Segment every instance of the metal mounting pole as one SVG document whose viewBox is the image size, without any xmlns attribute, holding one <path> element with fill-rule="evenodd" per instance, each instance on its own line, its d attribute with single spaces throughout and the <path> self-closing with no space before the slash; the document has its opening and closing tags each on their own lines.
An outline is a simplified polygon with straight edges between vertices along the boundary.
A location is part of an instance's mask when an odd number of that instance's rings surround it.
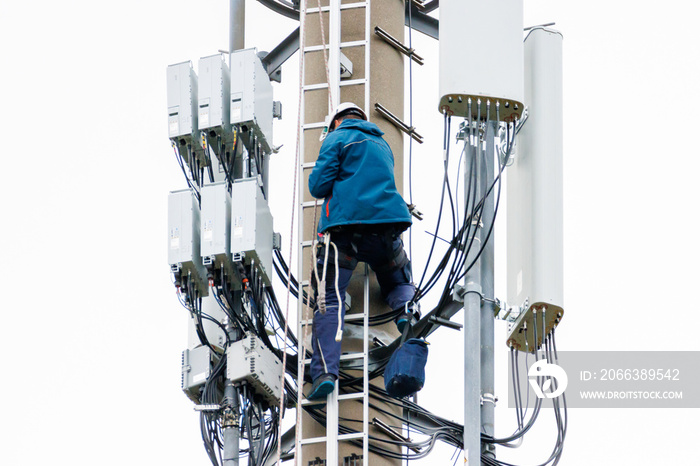
<svg viewBox="0 0 700 466">
<path fill-rule="evenodd" d="M 245 48 L 245 0 L 230 0 L 230 18 L 229 41 L 229 66 L 231 57 L 230 56 L 233 51 L 239 50 Z"/>
<path fill-rule="evenodd" d="M 225 386 L 225 399 L 230 400 L 231 405 L 228 409 L 229 411 L 224 413 L 224 422 L 228 425 L 223 430 L 224 441 L 223 462 L 224 466 L 239 466 L 239 444 L 238 395 L 237 390 L 228 379 Z"/>
<path fill-rule="evenodd" d="M 464 457 L 466 466 L 480 466 L 480 437 L 481 415 L 480 405 L 481 373 L 481 359 L 480 355 L 481 341 L 481 265 L 479 259 L 465 276 L 464 313 L 464 350 L 465 354 L 464 389 Z M 481 175 L 481 151 L 479 145 L 470 147 L 468 160 L 465 165 L 465 186 L 469 186 L 469 179 L 472 173 L 468 168 L 473 166 L 475 171 L 476 196 L 472 196 L 465 212 L 471 212 L 474 204 L 483 193 L 483 183 Z M 468 265 L 481 248 L 481 235 L 477 233 L 467 260 Z M 478 220 L 474 218 L 471 225 L 471 230 L 480 229 Z"/>
<path fill-rule="evenodd" d="M 239 390 L 228 378 L 225 383 L 224 392 L 224 410 L 222 416 L 223 438 L 224 443 L 223 454 L 223 466 L 239 466 L 240 454 L 240 443 Z M 229 323 L 228 326 L 228 335 L 230 341 L 238 341 L 243 335 Z M 241 302 L 241 291 L 234 291 L 235 307 L 237 312 Z M 228 357 L 228 347 L 226 353 L 221 357 Z"/>
<path fill-rule="evenodd" d="M 494 334 L 494 316 L 492 306 L 482 300 L 481 317 L 481 382 L 481 432 L 487 435 L 494 436 L 495 424 L 495 373 Z M 492 231 L 480 258 L 481 278 L 481 285 L 483 296 L 491 298 L 495 296 L 494 285 L 494 232 Z M 495 144 L 494 139 L 497 122 L 488 121 L 486 132 L 486 139 L 485 162 L 481 169 L 481 176 L 485 185 L 490 187 L 494 179 Z M 494 220 L 494 206 L 498 188 L 494 187 L 493 192 L 485 202 L 482 222 L 485 227 L 481 231 L 482 241 L 486 241 L 486 235 Z M 491 444 L 482 444 L 482 453 L 495 459 L 495 446 Z"/>
<path fill-rule="evenodd" d="M 493 436 L 495 423 L 494 338 L 494 319 L 492 305 L 483 303 L 482 296 L 489 297 L 494 296 L 494 239 L 492 230 L 490 237 L 478 259 L 466 275 L 465 280 L 464 308 L 465 312 L 464 337 L 465 364 L 464 397 L 465 422 L 464 433 L 464 452 L 465 464 L 474 466 L 481 465 L 481 453 L 496 458 L 493 447 L 481 444 L 481 433 Z M 479 202 L 494 181 L 495 140 L 496 122 L 487 121 L 483 135 L 476 130 L 476 147 L 470 147 L 465 173 L 465 186 L 469 186 L 469 179 L 473 176 L 476 187 L 467 205 L 467 212 L 471 212 L 474 204 Z M 478 230 L 467 261 L 468 265 L 480 251 L 495 217 L 494 206 L 497 187 L 485 201 L 480 218 L 472 218 L 471 230 Z M 474 172 L 468 170 L 473 166 Z"/>
</svg>

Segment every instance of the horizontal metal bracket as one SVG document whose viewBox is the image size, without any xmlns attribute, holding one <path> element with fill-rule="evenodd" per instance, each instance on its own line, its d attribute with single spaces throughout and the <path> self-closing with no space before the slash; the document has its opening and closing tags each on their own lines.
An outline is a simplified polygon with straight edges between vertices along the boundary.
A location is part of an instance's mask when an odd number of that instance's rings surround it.
<svg viewBox="0 0 700 466">
<path fill-rule="evenodd" d="M 425 63 L 422 57 L 416 54 L 414 49 L 406 47 L 406 46 L 387 32 L 378 26 L 376 26 L 374 30 L 376 34 L 386 42 L 397 50 L 410 58 L 418 64 L 422 66 Z"/>
<path fill-rule="evenodd" d="M 194 406 L 194 410 L 200 412 L 204 411 L 213 412 L 219 411 L 222 407 L 220 405 L 210 404 L 204 404 L 202 405 L 198 405 Z"/>
<path fill-rule="evenodd" d="M 423 144 L 423 137 L 416 133 L 414 127 L 410 127 L 406 124 L 400 119 L 390 112 L 383 106 L 379 103 L 375 103 L 375 110 L 387 119 L 392 123 L 399 129 L 407 134 L 419 143 Z"/>
<path fill-rule="evenodd" d="M 429 317 L 429 322 L 456 330 L 461 330 L 463 327 L 463 325 L 459 323 L 450 321 L 449 319 L 445 319 L 441 317 L 433 315 Z"/>
</svg>

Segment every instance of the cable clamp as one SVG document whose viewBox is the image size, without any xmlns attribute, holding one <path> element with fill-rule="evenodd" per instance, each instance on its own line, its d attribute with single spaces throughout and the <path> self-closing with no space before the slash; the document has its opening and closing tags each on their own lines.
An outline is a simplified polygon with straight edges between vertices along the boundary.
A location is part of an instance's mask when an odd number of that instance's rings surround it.
<svg viewBox="0 0 700 466">
<path fill-rule="evenodd" d="M 484 406 L 484 403 L 491 403 L 495 406 L 498 401 L 498 397 L 490 393 L 485 393 L 481 395 L 480 400 L 480 405 Z"/>
<path fill-rule="evenodd" d="M 239 422 L 235 412 L 231 407 L 226 407 L 222 413 L 221 428 L 239 428 Z"/>
<path fill-rule="evenodd" d="M 453 289 L 453 300 L 463 303 L 466 295 L 470 293 L 478 294 L 483 303 L 483 295 L 479 291 L 475 290 L 469 290 L 464 286 L 456 284 Z"/>
</svg>

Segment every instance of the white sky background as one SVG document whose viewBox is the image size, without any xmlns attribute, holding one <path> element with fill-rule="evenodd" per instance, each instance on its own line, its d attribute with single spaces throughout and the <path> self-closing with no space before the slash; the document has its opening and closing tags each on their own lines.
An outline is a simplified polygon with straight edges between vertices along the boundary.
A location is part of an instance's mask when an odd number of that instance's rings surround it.
<svg viewBox="0 0 700 466">
<path fill-rule="evenodd" d="M 0 383 L 0 463 L 8 465 L 68 464 L 75 465 L 172 464 L 207 465 L 196 413 L 180 389 L 180 354 L 187 344 L 185 312 L 178 303 L 169 277 L 166 253 L 167 192 L 186 187 L 166 136 L 166 65 L 209 55 L 228 47 L 228 2 L 222 0 L 93 2 L 4 2 L 0 8 L 2 138 L 4 145 L 0 279 L 4 293 L 0 339 L 4 362 Z M 700 350 L 693 324 L 700 249 L 697 240 L 698 162 L 694 127 L 698 122 L 700 68 L 695 31 L 698 13 L 692 2 L 670 1 L 566 2 L 526 0 L 526 25 L 555 21 L 564 35 L 565 193 L 565 318 L 557 334 L 559 350 Z M 571 410 L 562 465 L 696 464 L 697 410 Z M 437 108 L 437 43 L 414 32 L 414 43 L 427 65 L 415 68 L 415 124 L 428 142 L 414 151 L 415 199 L 427 216 L 415 229 L 416 271 L 422 268 L 417 244 L 434 224 L 435 192 L 439 192 L 442 124 Z M 275 143 L 285 146 L 272 160 L 272 210 L 288 255 L 291 184 L 295 139 L 298 61 L 294 57 L 283 68 L 283 85 L 275 85 L 276 98 L 284 101 L 284 120 L 275 122 Z M 437 414 L 462 421 L 460 334 L 443 329 L 431 346 L 428 379 L 419 401 Z M 246 45 L 269 51 L 296 26 L 250 0 L 247 7 Z M 545 461 L 554 442 L 553 417 L 545 415 L 520 450 L 504 452 L 501 458 L 527 466 Z M 496 326 L 499 373 L 506 377 L 505 328 Z M 507 434 L 515 418 L 511 410 L 498 408 L 497 434 Z M 450 449 L 444 449 L 418 464 L 449 464 Z M 505 298 L 504 272 L 498 270 L 497 295 Z M 507 390 L 501 382 L 498 395 L 505 401 Z"/>
</svg>

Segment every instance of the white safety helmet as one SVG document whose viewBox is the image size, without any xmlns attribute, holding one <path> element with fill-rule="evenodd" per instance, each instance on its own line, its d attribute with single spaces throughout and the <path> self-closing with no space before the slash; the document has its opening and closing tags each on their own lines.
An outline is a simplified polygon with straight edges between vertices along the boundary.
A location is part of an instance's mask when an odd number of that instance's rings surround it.
<svg viewBox="0 0 700 466">
<path fill-rule="evenodd" d="M 334 121 L 338 118 L 349 114 L 353 114 L 358 116 L 362 118 L 363 120 L 367 120 L 366 114 L 360 107 L 355 104 L 351 102 L 343 102 L 337 106 L 330 119 L 328 127 L 329 128 L 329 132 L 332 131 Z"/>
<path fill-rule="evenodd" d="M 333 124 L 337 118 L 350 114 L 356 115 L 360 117 L 364 120 L 367 120 L 365 112 L 357 105 L 351 102 L 343 102 L 337 106 L 333 112 L 326 117 L 326 124 L 319 139 L 323 141 L 327 135 L 329 133 L 333 131 Z"/>
</svg>

